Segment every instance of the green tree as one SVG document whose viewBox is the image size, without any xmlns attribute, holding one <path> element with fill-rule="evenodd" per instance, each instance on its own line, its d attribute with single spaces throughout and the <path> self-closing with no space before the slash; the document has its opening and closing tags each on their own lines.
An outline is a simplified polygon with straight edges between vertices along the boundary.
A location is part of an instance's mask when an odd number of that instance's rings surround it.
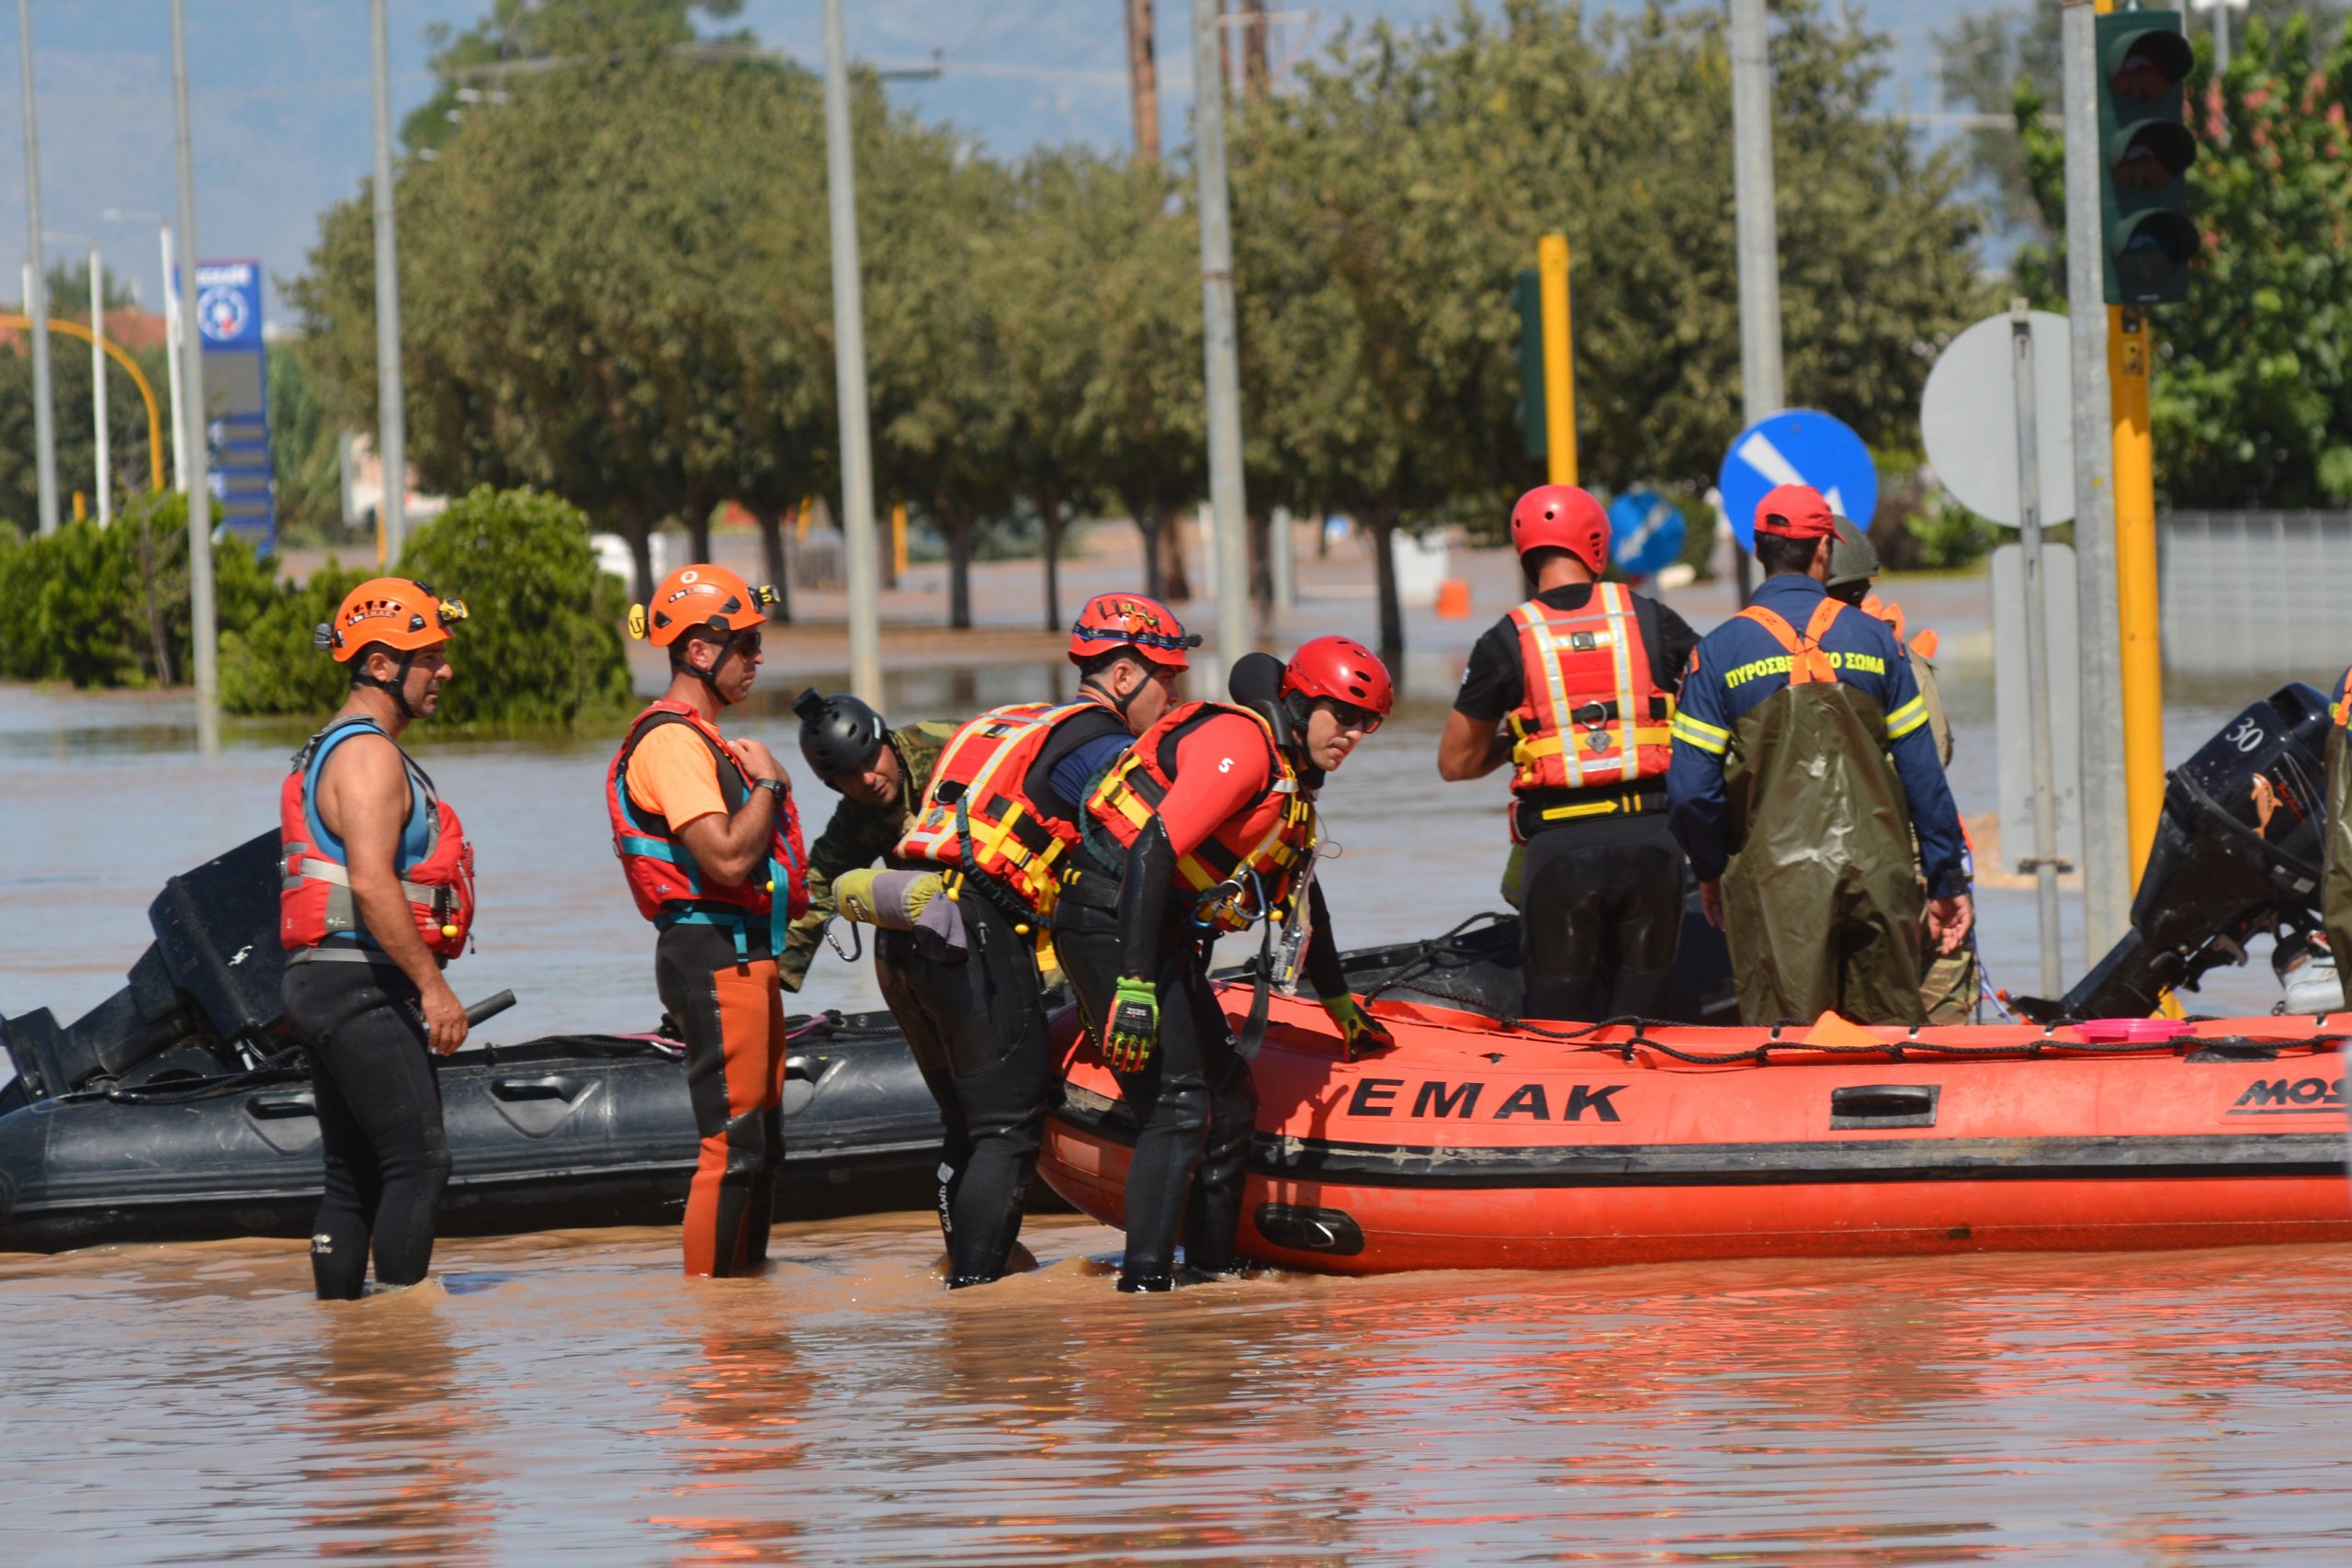
<svg viewBox="0 0 2352 1568">
<path fill-rule="evenodd" d="M 1460 519 L 1498 531 L 1513 491 L 1542 478 L 1521 446 L 1511 284 L 1545 232 L 1566 233 L 1572 247 L 1579 466 L 1589 483 L 1702 489 L 1741 420 L 1726 53 L 1717 12 L 1662 6 L 1590 22 L 1577 5 L 1510 0 L 1494 18 L 1468 10 L 1424 28 L 1343 37 L 1291 96 L 1262 100 L 1237 137 L 1236 225 L 1246 375 L 1273 500 L 1349 510 L 1374 531 L 1381 577 L 1380 643 L 1393 653 L 1403 640 L 1388 546 L 1399 526 Z M 1973 316 L 1983 295 L 1971 272 L 1976 216 L 1954 198 L 1960 165 L 1916 152 L 1906 130 L 1872 115 L 1884 40 L 1823 19 L 1808 0 L 1789 0 L 1772 39 L 1786 375 L 1791 399 L 1834 412 L 1878 445 L 1910 426 L 1932 350 Z"/>
<path fill-rule="evenodd" d="M 0 349 L 0 533 L 9 521 L 28 531 L 39 516 L 33 388 L 29 345 L 19 336 L 15 346 Z M 69 515 L 72 492 L 92 492 L 96 482 L 90 355 L 84 341 L 54 333 L 51 339 L 51 378 L 61 515 Z M 149 428 L 144 402 L 119 365 L 110 362 L 107 379 L 109 462 L 117 501 L 123 505 L 152 484 Z M 132 355 L 157 392 L 163 419 L 169 420 L 164 356 L 158 349 Z M 168 477 L 170 435 L 164 435 Z M 85 311 L 60 311 L 65 317 L 86 315 Z"/>
<path fill-rule="evenodd" d="M 413 534 L 398 570 L 467 604 L 469 615 L 451 640 L 457 675 L 443 694 L 440 718 L 457 725 L 563 726 L 606 716 L 626 708 L 631 691 L 619 626 L 624 608 L 621 589 L 595 564 L 586 516 L 556 497 L 526 490 L 498 491 L 482 486 Z M 231 712 L 323 714 L 341 701 L 348 673 L 314 645 L 313 627 L 328 620 L 346 592 L 370 573 L 331 563 L 222 640 L 222 705 Z"/>
</svg>

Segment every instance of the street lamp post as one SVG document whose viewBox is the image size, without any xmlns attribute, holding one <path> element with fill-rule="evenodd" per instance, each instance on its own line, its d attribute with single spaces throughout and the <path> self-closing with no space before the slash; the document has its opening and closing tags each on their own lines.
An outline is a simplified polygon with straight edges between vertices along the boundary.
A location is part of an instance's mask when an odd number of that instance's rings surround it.
<svg viewBox="0 0 2352 1568">
<path fill-rule="evenodd" d="M 379 506 L 379 564 L 387 570 L 396 568 L 404 546 L 406 473 L 390 102 L 386 0 L 370 0 L 374 127 L 374 162 L 373 199 L 379 414 L 379 454 L 383 476 Z"/>
<path fill-rule="evenodd" d="M 152 224 L 158 227 L 166 335 L 170 436 L 175 486 L 178 493 L 187 494 L 187 476 L 183 455 L 181 331 L 182 313 L 172 280 L 176 264 L 171 223 L 166 213 L 140 209 L 107 209 L 100 215 L 107 221 Z"/>
<path fill-rule="evenodd" d="M 42 216 L 32 32 L 28 0 L 17 0 L 24 154 L 26 165 L 27 231 L 32 260 L 28 269 L 26 305 L 33 362 L 39 533 L 51 535 L 59 526 L 54 420 L 45 272 L 41 255 Z"/>
<path fill-rule="evenodd" d="M 873 500 L 867 378 L 863 337 L 862 295 L 854 192 L 850 104 L 842 0 L 824 0 L 825 102 L 835 333 L 837 398 L 842 485 L 842 516 L 848 609 L 852 692 L 878 707 L 882 702 L 878 634 L 878 546 Z"/>
<path fill-rule="evenodd" d="M 193 660 L 200 752 L 208 758 L 218 756 L 220 742 L 217 682 L 217 624 L 211 539 L 211 506 L 200 331 L 187 331 L 177 351 L 184 363 L 185 402 L 182 406 L 184 486 L 187 500 Z M 192 143 L 187 78 L 185 0 L 170 0 L 178 216 L 178 273 L 193 305 L 198 295 Z"/>
</svg>

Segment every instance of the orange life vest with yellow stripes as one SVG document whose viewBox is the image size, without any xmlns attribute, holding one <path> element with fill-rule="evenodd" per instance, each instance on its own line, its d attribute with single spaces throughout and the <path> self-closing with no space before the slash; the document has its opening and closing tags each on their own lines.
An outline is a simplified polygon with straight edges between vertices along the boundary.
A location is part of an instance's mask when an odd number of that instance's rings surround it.
<svg viewBox="0 0 2352 1568">
<path fill-rule="evenodd" d="M 1050 916 L 1060 888 L 1064 860 L 1081 841 L 1078 824 L 1039 806 L 1030 784 L 1048 745 L 1066 724 L 1092 713 L 1112 714 L 1109 705 L 1090 697 L 1065 704 L 1033 702 L 1006 705 L 982 713 L 958 729 L 940 753 L 911 825 L 896 846 L 895 857 L 957 868 L 988 877 L 1014 895 L 1040 918 Z"/>
<path fill-rule="evenodd" d="M 1236 705 L 1193 701 L 1175 707 L 1142 735 L 1105 776 L 1088 801 L 1088 812 L 1123 846 L 1131 845 L 1151 819 L 1173 785 L 1179 747 L 1187 735 L 1213 717 L 1229 713 L 1249 718 L 1264 738 L 1270 760 L 1269 785 L 1176 864 L 1181 886 L 1193 901 L 1194 919 L 1218 931 L 1242 931 L 1260 919 L 1286 915 L 1301 867 L 1314 852 L 1317 830 L 1313 800 L 1265 717 Z"/>
<path fill-rule="evenodd" d="M 1632 592 L 1618 583 L 1596 583 L 1587 605 L 1573 611 L 1555 610 L 1535 598 L 1517 606 L 1510 617 L 1518 629 L 1523 677 L 1522 703 L 1510 716 L 1513 736 L 1514 793 L 1577 789 L 1664 776 L 1668 771 L 1674 698 L 1657 683 Z"/>
</svg>

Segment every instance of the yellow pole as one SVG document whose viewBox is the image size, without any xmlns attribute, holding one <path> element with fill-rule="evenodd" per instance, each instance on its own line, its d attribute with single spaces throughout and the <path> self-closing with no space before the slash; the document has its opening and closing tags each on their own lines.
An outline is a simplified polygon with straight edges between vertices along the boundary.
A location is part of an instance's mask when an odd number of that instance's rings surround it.
<svg viewBox="0 0 2352 1568">
<path fill-rule="evenodd" d="M 1564 235 L 1546 235 L 1539 243 L 1539 295 L 1542 324 L 1548 474 L 1551 483 L 1577 484 L 1570 303 L 1570 250 Z"/>
<path fill-rule="evenodd" d="M 796 539 L 804 543 L 813 520 L 814 495 L 806 497 L 797 509 Z"/>
<path fill-rule="evenodd" d="M 891 521 L 891 533 L 894 577 L 902 576 L 909 570 L 908 540 L 908 514 L 906 505 L 901 502 L 893 503 Z"/>
<path fill-rule="evenodd" d="M 2114 495 L 2128 841 L 2135 893 L 2154 838 L 2165 790 L 2159 595 L 2150 411 L 2151 335 L 2148 317 L 2137 309 L 2109 307 L 2109 356 L 2113 428 Z"/>
<path fill-rule="evenodd" d="M 148 417 L 153 489 L 160 491 L 165 485 L 162 413 L 153 387 L 134 359 L 110 338 L 100 344 L 108 356 L 124 368 L 141 396 Z M 92 329 L 81 323 L 51 318 L 50 330 L 93 342 Z M 29 319 L 20 314 L 0 313 L 0 330 L 29 330 Z"/>
</svg>

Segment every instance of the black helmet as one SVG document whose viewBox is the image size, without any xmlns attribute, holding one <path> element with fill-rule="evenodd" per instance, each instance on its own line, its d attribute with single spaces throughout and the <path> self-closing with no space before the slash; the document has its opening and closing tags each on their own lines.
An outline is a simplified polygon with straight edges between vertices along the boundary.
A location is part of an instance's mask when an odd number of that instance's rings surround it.
<svg viewBox="0 0 2352 1568">
<path fill-rule="evenodd" d="M 856 696 L 842 694 L 825 696 L 809 688 L 795 701 L 794 709 L 801 716 L 800 747 L 805 759 L 820 778 L 829 781 L 855 774 L 868 766 L 886 741 L 886 727 L 882 716 Z"/>
</svg>

